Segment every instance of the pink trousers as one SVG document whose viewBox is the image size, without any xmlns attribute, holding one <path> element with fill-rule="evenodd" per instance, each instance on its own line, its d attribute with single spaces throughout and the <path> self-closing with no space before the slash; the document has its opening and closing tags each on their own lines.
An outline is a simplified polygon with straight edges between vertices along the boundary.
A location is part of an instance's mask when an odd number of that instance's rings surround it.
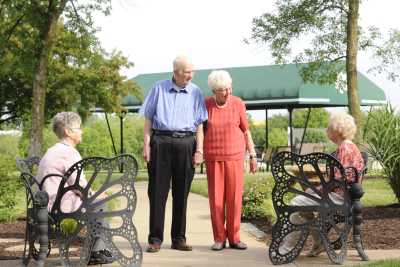
<svg viewBox="0 0 400 267">
<path fill-rule="evenodd" d="M 228 238 L 229 243 L 232 244 L 240 242 L 240 228 L 243 186 L 244 164 L 243 160 L 239 160 L 235 161 L 210 161 L 206 162 L 206 166 L 208 183 L 208 191 L 211 217 L 214 239 L 215 242 L 223 242 Z"/>
</svg>

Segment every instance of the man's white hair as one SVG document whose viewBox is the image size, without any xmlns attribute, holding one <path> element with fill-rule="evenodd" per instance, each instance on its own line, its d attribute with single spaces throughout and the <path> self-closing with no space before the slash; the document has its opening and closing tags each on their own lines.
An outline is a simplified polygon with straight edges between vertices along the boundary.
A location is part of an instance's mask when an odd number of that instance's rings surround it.
<svg viewBox="0 0 400 267">
<path fill-rule="evenodd" d="M 187 64 L 192 64 L 191 60 L 186 56 L 182 55 L 180 55 L 176 57 L 173 62 L 173 70 L 175 71 L 183 69 L 183 67 L 189 65 Z"/>
</svg>

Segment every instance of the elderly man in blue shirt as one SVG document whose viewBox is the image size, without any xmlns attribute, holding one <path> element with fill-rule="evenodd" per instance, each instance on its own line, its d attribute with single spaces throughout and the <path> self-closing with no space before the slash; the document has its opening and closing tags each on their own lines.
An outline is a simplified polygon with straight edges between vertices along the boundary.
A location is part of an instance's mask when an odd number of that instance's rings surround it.
<svg viewBox="0 0 400 267">
<path fill-rule="evenodd" d="M 156 82 L 146 97 L 139 113 L 145 116 L 143 157 L 147 163 L 149 177 L 148 194 L 150 205 L 150 230 L 148 238 L 149 245 L 146 252 L 159 252 L 163 240 L 165 213 L 165 207 L 172 177 L 172 188 L 173 206 L 171 234 L 172 244 L 170 248 L 185 251 L 191 251 L 192 247 L 186 243 L 186 218 L 187 200 L 194 174 L 194 166 L 203 162 L 203 122 L 207 120 L 207 113 L 202 93 L 199 87 L 191 82 L 194 74 L 193 65 L 186 56 L 178 56 L 173 63 L 173 78 Z"/>
</svg>

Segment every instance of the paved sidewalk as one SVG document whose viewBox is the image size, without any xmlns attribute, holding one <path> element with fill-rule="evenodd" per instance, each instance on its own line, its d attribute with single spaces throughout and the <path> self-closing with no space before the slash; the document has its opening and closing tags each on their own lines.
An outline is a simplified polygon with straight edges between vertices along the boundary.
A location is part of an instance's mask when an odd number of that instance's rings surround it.
<svg viewBox="0 0 400 267">
<path fill-rule="evenodd" d="M 171 195 L 169 195 L 167 206 L 165 225 L 165 240 L 159 253 L 146 253 L 148 229 L 148 218 L 149 206 L 147 196 L 147 182 L 138 182 L 136 185 L 137 197 L 138 201 L 134 218 L 134 222 L 137 229 L 140 242 L 143 249 L 143 267 L 205 267 L 216 266 L 239 267 L 260 267 L 273 266 L 270 261 L 268 255 L 268 249 L 265 243 L 257 241 L 257 237 L 260 233 L 252 225 L 246 224 L 242 224 L 241 231 L 241 240 L 248 245 L 248 249 L 244 251 L 234 250 L 229 248 L 216 252 L 209 249 L 213 242 L 208 201 L 208 199 L 196 194 L 189 194 L 187 221 L 187 242 L 193 246 L 193 252 L 183 252 L 170 249 L 171 243 L 170 237 L 171 215 Z M 302 255 L 294 263 L 282 266 L 294 266 L 299 267 L 308 266 L 312 267 L 329 266 L 335 266 L 329 260 L 326 254 L 322 253 L 319 257 L 313 258 L 309 258 Z M 367 252 L 371 260 L 376 260 L 400 257 L 400 250 L 371 250 Z M 362 263 L 354 250 L 350 250 L 344 266 L 351 266 Z M 0 267 L 12 267 L 21 266 L 20 261 L 0 261 Z M 59 266 L 53 261 L 46 262 L 46 266 Z M 117 264 L 107 265 L 108 266 L 118 266 Z"/>
<path fill-rule="evenodd" d="M 188 203 L 187 226 L 187 242 L 193 246 L 193 252 L 183 252 L 170 249 L 171 242 L 170 237 L 171 215 L 171 195 L 169 195 L 167 206 L 165 225 L 164 242 L 162 248 L 159 253 L 143 253 L 143 267 L 207 267 L 211 266 L 248 267 L 273 266 L 270 261 L 268 255 L 268 249 L 265 243 L 257 241 L 257 233 L 251 225 L 246 224 L 242 224 L 241 231 L 241 240 L 248 245 L 248 249 L 244 251 L 233 250 L 228 248 L 217 252 L 209 250 L 213 242 L 208 199 L 196 194 L 190 194 Z M 135 224 L 138 230 L 139 236 L 143 250 L 145 250 L 148 231 L 148 212 L 149 206 L 147 196 L 147 183 L 137 183 L 136 188 L 138 196 L 138 203 L 135 215 Z M 320 266 L 335 265 L 330 262 L 326 254 L 322 253 L 319 257 L 313 258 L 300 256 L 296 262 L 285 266 Z M 372 260 L 400 257 L 400 250 L 375 250 L 366 252 Z M 362 263 L 358 257 L 356 251 L 350 249 L 346 263 L 346 266 Z"/>
</svg>

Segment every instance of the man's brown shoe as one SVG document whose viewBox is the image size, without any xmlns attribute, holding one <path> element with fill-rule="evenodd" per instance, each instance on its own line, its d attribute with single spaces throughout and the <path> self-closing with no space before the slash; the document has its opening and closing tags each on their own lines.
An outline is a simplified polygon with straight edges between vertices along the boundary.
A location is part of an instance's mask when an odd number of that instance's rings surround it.
<svg viewBox="0 0 400 267">
<path fill-rule="evenodd" d="M 149 244 L 146 250 L 147 252 L 152 253 L 158 252 L 160 249 L 160 244 L 155 243 L 153 244 Z"/>
<path fill-rule="evenodd" d="M 185 241 L 180 241 L 176 242 L 173 242 L 171 246 L 171 250 L 172 249 L 183 251 L 192 251 L 192 246 L 188 245 Z"/>
</svg>

